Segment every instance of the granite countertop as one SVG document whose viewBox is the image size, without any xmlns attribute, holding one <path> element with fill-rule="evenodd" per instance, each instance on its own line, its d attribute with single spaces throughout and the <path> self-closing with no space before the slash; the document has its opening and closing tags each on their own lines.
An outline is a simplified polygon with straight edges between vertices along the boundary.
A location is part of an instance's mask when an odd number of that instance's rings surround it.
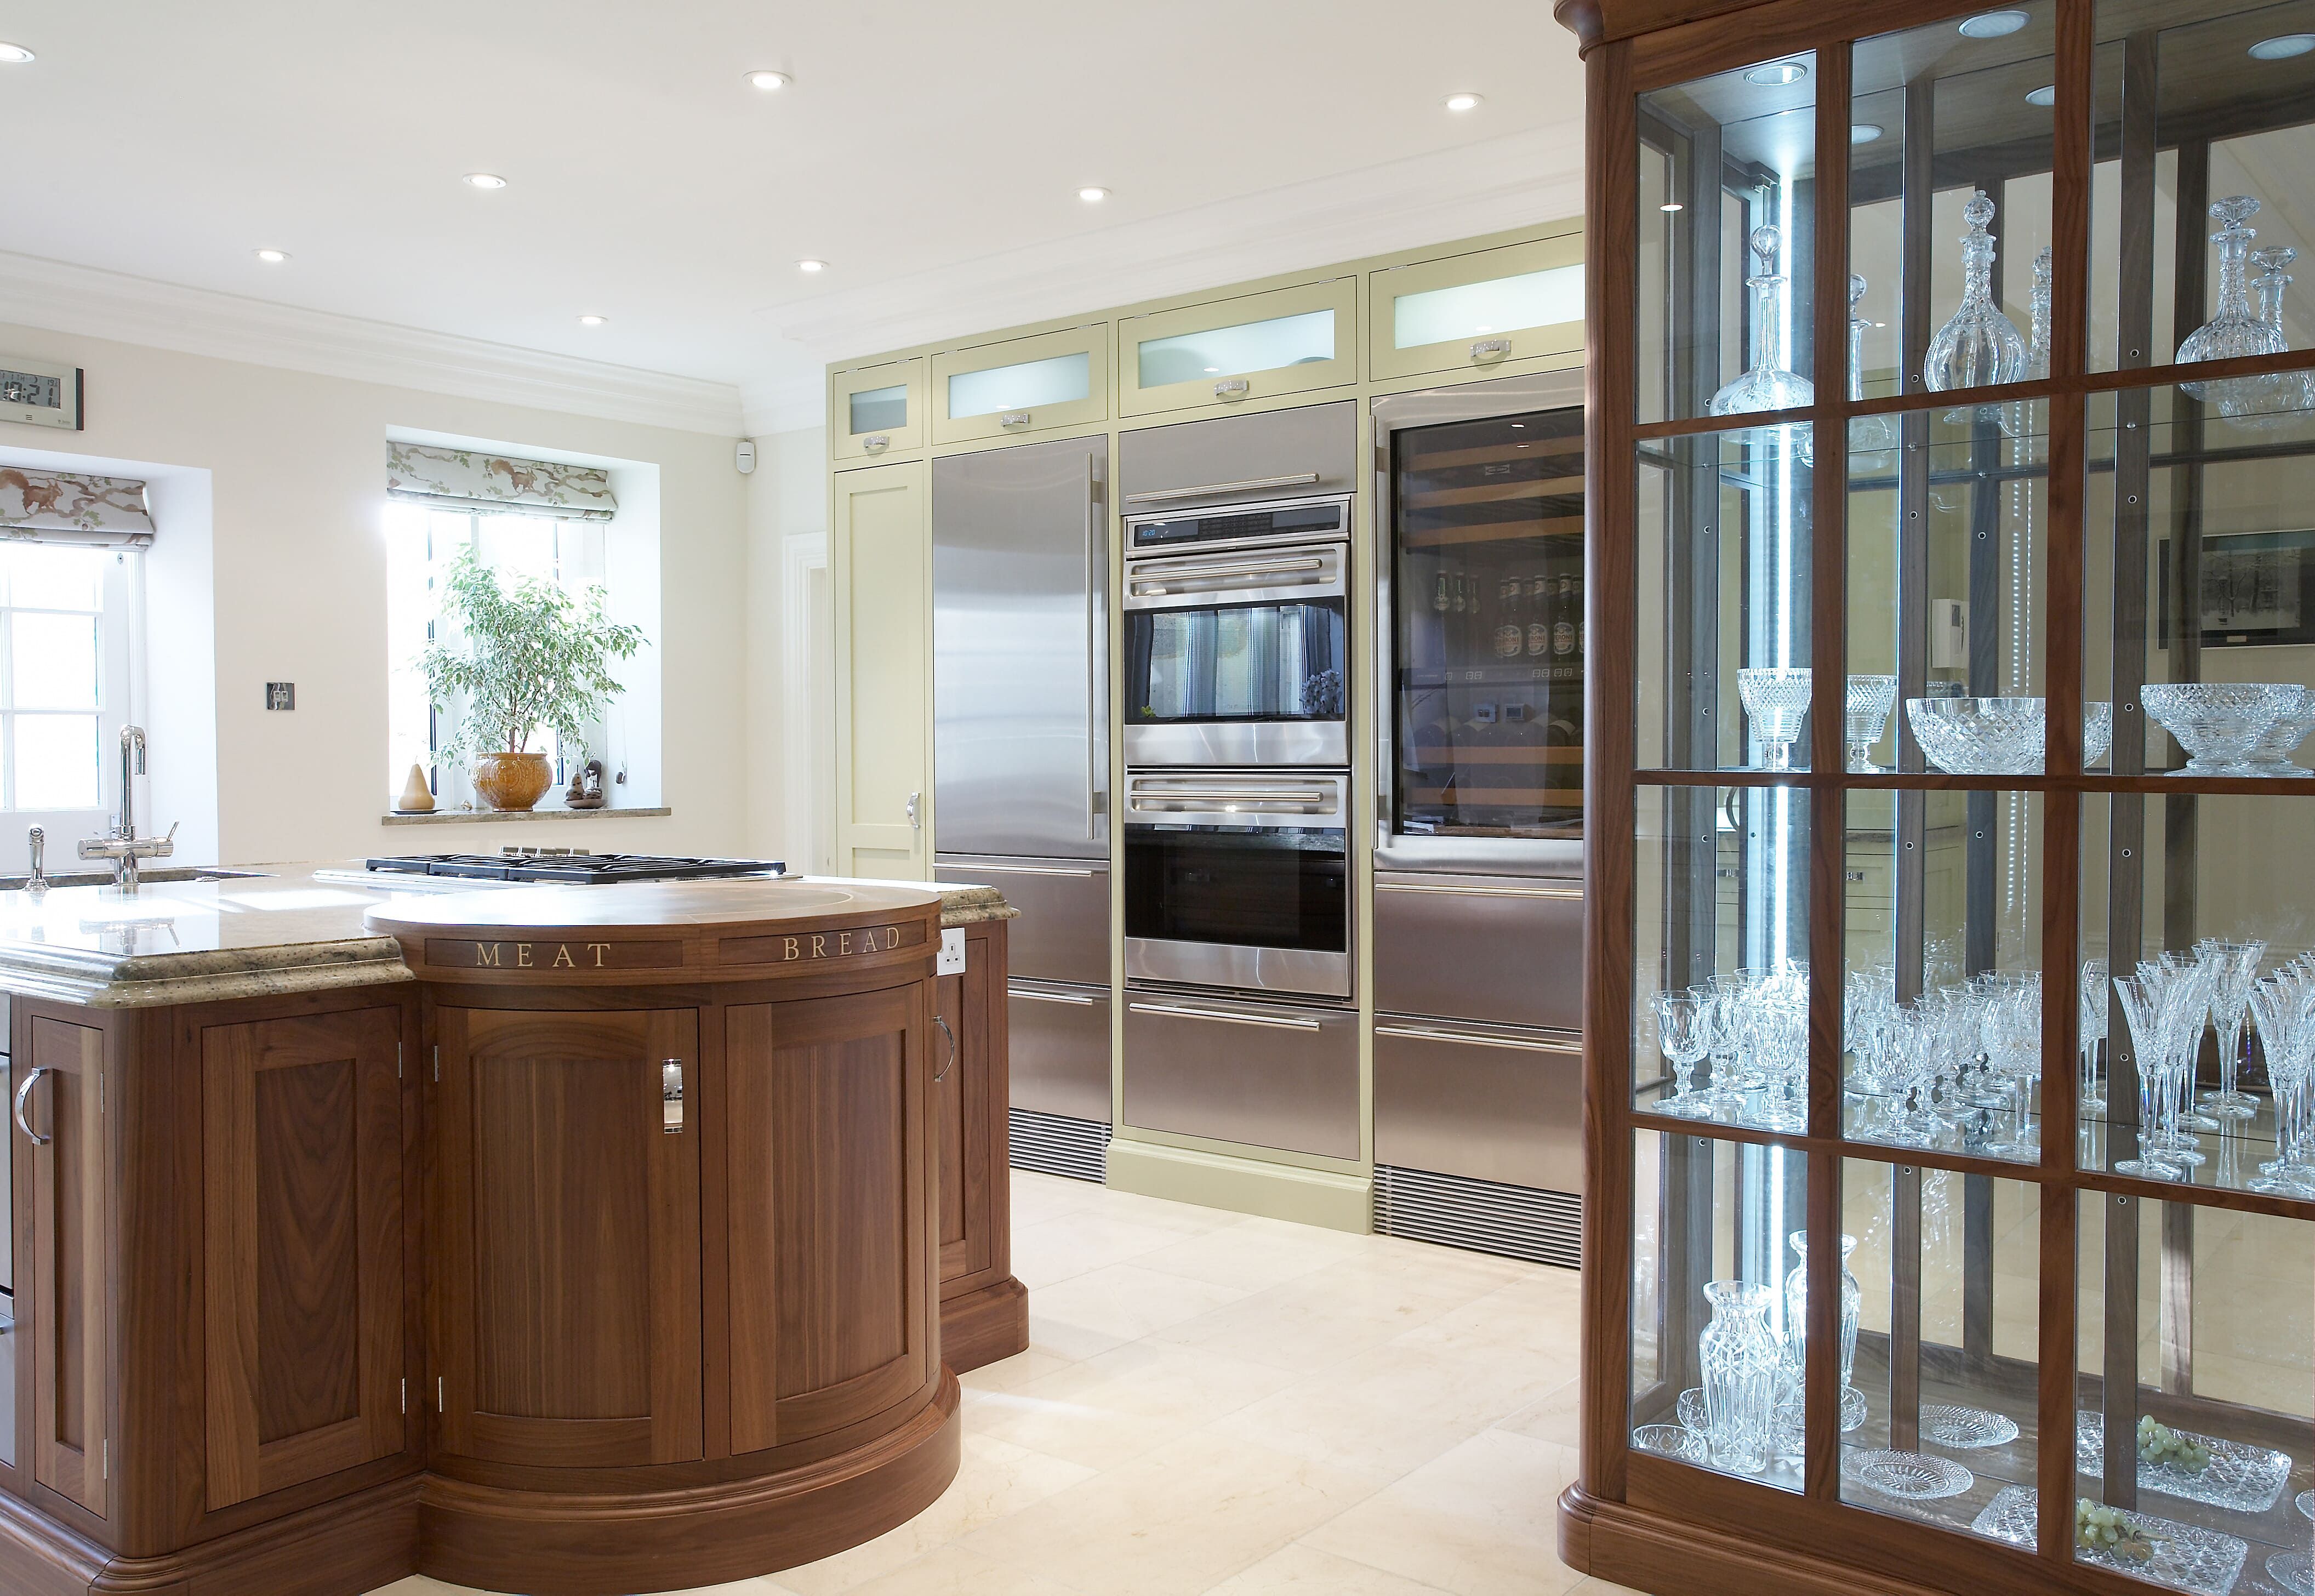
<svg viewBox="0 0 2315 1596">
<path fill-rule="evenodd" d="M 146 1007 L 412 980 L 394 936 L 372 934 L 364 922 L 367 912 L 408 894 L 315 877 L 315 871 L 359 871 L 359 862 L 252 866 L 262 873 L 217 880 L 148 882 L 132 897 L 108 886 L 61 886 L 37 898 L 22 890 L 0 891 L 0 990 L 93 1007 Z M 1017 916 L 992 886 L 927 882 L 941 896 L 944 928 Z M 491 886 L 475 890 L 495 896 L 525 889 Z"/>
</svg>

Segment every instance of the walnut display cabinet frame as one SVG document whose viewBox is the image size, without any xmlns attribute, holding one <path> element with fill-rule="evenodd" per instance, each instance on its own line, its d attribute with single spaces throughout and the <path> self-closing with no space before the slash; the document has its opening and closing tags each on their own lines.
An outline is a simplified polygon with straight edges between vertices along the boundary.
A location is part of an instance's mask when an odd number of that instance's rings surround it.
<svg viewBox="0 0 2315 1596">
<path fill-rule="evenodd" d="M 1560 1553 L 1569 1567 L 1648 1592 L 2311 1592 L 2309 1468 L 2315 1464 L 2315 1184 L 2297 1174 L 2304 1054 L 2240 1021 L 2135 1031 L 2125 991 L 2247 945 L 2259 978 L 2287 982 L 2315 935 L 2315 778 L 2289 758 L 2188 757 L 2214 744 L 2175 704 L 2234 687 L 2290 704 L 2315 670 L 2294 629 L 2315 466 L 2315 342 L 2286 287 L 2298 215 L 2315 215 L 2315 164 L 2286 153 L 2315 120 L 2315 13 L 2238 1 L 1558 0 L 1586 59 L 1589 655 L 1583 1374 L 1580 1478 L 1559 1499 Z M 2029 729 L 1956 752 L 1950 723 L 2009 714 Z"/>
</svg>

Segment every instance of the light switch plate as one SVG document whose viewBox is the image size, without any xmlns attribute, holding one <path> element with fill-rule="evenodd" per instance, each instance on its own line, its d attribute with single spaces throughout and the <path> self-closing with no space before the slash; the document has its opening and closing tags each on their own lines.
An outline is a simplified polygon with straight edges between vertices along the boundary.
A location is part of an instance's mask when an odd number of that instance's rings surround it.
<svg viewBox="0 0 2315 1596">
<path fill-rule="evenodd" d="M 963 973 L 966 967 L 966 952 L 964 934 L 962 928 L 948 928 L 941 932 L 941 946 L 936 967 L 936 974 L 943 976 Z"/>
</svg>

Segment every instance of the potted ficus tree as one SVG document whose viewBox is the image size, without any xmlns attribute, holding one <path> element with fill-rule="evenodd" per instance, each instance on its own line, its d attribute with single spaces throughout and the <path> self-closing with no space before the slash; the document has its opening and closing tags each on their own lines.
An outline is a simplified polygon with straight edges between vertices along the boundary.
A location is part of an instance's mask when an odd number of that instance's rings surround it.
<svg viewBox="0 0 2315 1596">
<path fill-rule="evenodd" d="M 548 728 L 572 747 L 584 743 L 588 723 L 599 717 L 609 699 L 625 690 L 608 671 L 612 661 L 631 658 L 644 641 L 640 627 L 610 620 L 600 586 L 588 588 L 582 600 L 554 585 L 526 576 L 506 589 L 468 546 L 458 554 L 447 574 L 442 615 L 457 625 L 457 645 L 431 642 L 419 660 L 435 708 L 452 717 L 452 730 L 438 752 L 452 762 L 468 755 L 475 789 L 494 811 L 528 811 L 551 785 L 554 776 L 546 755 L 528 746 L 535 732 Z"/>
</svg>

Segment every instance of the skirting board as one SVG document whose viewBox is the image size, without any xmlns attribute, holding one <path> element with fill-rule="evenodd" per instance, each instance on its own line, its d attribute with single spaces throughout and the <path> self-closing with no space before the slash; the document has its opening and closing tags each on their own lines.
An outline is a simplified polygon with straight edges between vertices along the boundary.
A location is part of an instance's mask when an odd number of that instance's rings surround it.
<svg viewBox="0 0 2315 1596">
<path fill-rule="evenodd" d="M 1836 1563 L 1733 1537 L 1708 1527 L 1674 1521 L 1623 1503 L 1589 1497 L 1579 1485 L 1569 1485 L 1558 1500 L 1558 1554 L 1566 1567 L 1601 1581 L 1662 1596 L 1678 1596 L 1701 1591 L 1718 1596 L 1952 1596 L 1960 1588 L 1891 1580 Z M 1988 1592 L 2026 1588 L 1988 1583 L 1974 1589 Z"/>
<path fill-rule="evenodd" d="M 1372 1195 L 1371 1179 L 1131 1139 L 1122 1133 L 1107 1148 L 1107 1184 L 1119 1190 L 1360 1234 L 1370 1232 Z"/>
</svg>

